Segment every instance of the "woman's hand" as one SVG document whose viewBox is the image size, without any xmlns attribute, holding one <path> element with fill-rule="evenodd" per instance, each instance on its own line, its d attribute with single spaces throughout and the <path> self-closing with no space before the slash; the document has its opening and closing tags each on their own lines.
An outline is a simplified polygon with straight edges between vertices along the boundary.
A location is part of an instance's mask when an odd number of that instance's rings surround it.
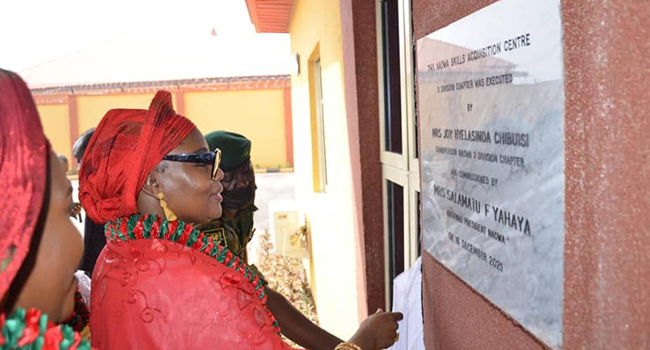
<svg viewBox="0 0 650 350">
<path fill-rule="evenodd" d="M 362 322 L 359 328 L 349 341 L 358 345 L 364 350 L 371 350 L 387 348 L 393 344 L 397 337 L 397 332 L 398 326 L 397 322 L 404 317 L 401 313 L 384 312 L 379 308 L 376 313 L 370 316 Z"/>
</svg>

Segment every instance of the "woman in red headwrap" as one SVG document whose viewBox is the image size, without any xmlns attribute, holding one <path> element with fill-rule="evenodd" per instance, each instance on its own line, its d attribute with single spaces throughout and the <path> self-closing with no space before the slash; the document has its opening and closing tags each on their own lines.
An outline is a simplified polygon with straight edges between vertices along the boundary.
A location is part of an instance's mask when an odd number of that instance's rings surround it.
<svg viewBox="0 0 650 350">
<path fill-rule="evenodd" d="M 267 294 L 256 273 L 226 248 L 214 243 L 193 225 L 218 218 L 221 214 L 222 172 L 219 168 L 220 150 L 210 151 L 202 134 L 188 119 L 173 112 L 170 93 L 161 91 L 155 95 L 149 110 L 118 109 L 109 111 L 100 123 L 89 143 L 80 173 L 80 201 L 92 220 L 105 225 L 107 244 L 98 259 L 92 278 L 91 325 L 93 345 L 103 350 L 124 349 L 185 349 L 236 348 L 240 350 L 290 348 L 281 340 L 279 326 L 266 306 Z M 391 345 L 396 335 L 398 314 L 381 312 L 369 317 L 350 341 L 339 344 L 338 349 L 371 350 Z"/>
<path fill-rule="evenodd" d="M 58 325 L 72 314 L 76 306 L 84 307 L 75 301 L 76 281 L 73 276 L 79 264 L 83 247 L 80 235 L 71 222 L 69 217 L 72 206 L 72 187 L 66 176 L 63 165 L 52 151 L 42 129 L 37 111 L 30 92 L 24 82 L 15 73 L 0 70 L 0 188 L 3 192 L 0 196 L 0 282 L 0 349 L 90 349 L 89 342 L 81 340 L 80 336 L 69 325 Z M 79 326 L 83 315 L 78 314 L 74 319 Z"/>
</svg>

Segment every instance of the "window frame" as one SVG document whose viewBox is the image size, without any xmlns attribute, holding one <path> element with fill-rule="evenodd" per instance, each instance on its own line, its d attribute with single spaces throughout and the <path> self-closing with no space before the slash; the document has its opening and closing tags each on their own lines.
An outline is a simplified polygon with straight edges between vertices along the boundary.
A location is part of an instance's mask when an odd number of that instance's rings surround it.
<svg viewBox="0 0 650 350">
<path fill-rule="evenodd" d="M 324 94 L 322 80 L 322 70 L 321 59 L 318 44 L 310 56 L 308 63 L 308 73 L 310 97 L 310 115 L 312 151 L 312 180 L 313 192 L 319 194 L 326 194 L 328 185 L 327 155 L 326 146 L 325 121 L 325 107 Z"/>
<path fill-rule="evenodd" d="M 379 90 L 378 95 L 380 127 L 380 159 L 382 167 L 382 186 L 384 222 L 384 267 L 386 304 L 387 308 L 391 306 L 392 279 L 390 275 L 389 246 L 389 222 L 387 180 L 398 184 L 404 188 L 404 268 L 407 269 L 414 264 L 418 257 L 419 226 L 418 219 L 418 202 L 420 190 L 420 166 L 416 148 L 417 144 L 416 140 L 417 134 L 415 120 L 415 82 L 413 52 L 414 43 L 412 27 L 411 0 L 376 0 L 376 14 L 378 77 Z M 385 126 L 385 91 L 387 82 L 384 76 L 384 56 L 383 13 L 382 7 L 384 1 L 398 1 L 400 76 L 401 112 L 402 134 L 402 154 L 386 151 Z"/>
</svg>

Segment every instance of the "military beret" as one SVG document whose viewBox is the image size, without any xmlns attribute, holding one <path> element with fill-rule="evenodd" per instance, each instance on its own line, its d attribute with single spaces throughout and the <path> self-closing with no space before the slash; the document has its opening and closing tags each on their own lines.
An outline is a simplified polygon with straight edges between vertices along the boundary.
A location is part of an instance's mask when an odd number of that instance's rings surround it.
<svg viewBox="0 0 650 350">
<path fill-rule="evenodd" d="M 243 135 L 227 131 L 215 131 L 205 135 L 205 137 L 211 151 L 217 148 L 221 149 L 222 155 L 220 168 L 225 172 L 231 171 L 239 167 L 250 160 L 251 141 L 244 136 Z"/>
</svg>

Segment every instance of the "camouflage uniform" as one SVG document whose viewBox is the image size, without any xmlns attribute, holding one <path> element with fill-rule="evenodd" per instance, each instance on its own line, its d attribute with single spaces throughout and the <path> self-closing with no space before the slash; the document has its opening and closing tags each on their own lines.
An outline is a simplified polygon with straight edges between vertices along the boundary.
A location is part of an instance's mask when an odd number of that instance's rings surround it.
<svg viewBox="0 0 650 350">
<path fill-rule="evenodd" d="M 217 148 L 221 149 L 222 155 L 220 167 L 224 172 L 225 176 L 223 181 L 224 187 L 222 206 L 225 214 L 229 211 L 236 210 L 234 217 L 228 218 L 224 215 L 220 218 L 199 226 L 202 231 L 216 243 L 226 247 L 232 252 L 247 262 L 247 252 L 246 247 L 252 238 L 254 233 L 253 213 L 259 209 L 254 204 L 255 184 L 254 171 L 250 162 L 251 141 L 241 135 L 225 131 L 215 131 L 205 136 L 211 150 Z M 249 265 L 262 279 L 262 284 L 267 285 L 262 275 L 254 265 Z M 246 188 L 237 188 L 241 185 Z"/>
<path fill-rule="evenodd" d="M 238 211 L 234 218 L 230 219 L 219 218 L 208 223 L 200 226 L 200 228 L 208 237 L 212 238 L 214 242 L 226 247 L 236 255 L 247 261 L 247 254 L 246 247 L 252 238 L 255 230 L 253 226 L 253 213 L 259 209 L 254 206 Z"/>
</svg>

